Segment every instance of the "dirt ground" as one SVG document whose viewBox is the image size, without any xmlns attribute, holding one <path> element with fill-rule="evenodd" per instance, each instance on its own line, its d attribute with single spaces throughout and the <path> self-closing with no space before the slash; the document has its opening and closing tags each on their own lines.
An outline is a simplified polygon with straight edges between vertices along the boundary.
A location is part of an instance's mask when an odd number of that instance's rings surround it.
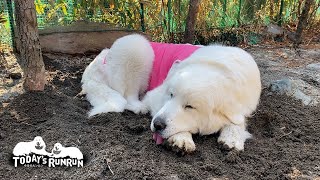
<svg viewBox="0 0 320 180">
<path fill-rule="evenodd" d="M 320 108 L 315 106 L 302 106 L 300 102 L 289 97 L 271 94 L 267 88 L 263 90 L 259 107 L 249 120 L 248 131 L 253 134 L 253 138 L 247 141 L 243 152 L 229 151 L 217 143 L 217 134 L 206 136 L 193 136 L 197 149 L 193 154 L 182 156 L 171 151 L 166 147 L 154 145 L 149 127 L 150 115 L 136 115 L 130 112 L 105 114 L 88 119 L 86 114 L 90 108 L 90 104 L 83 98 L 75 96 L 81 91 L 80 82 L 82 73 L 86 65 L 92 60 L 93 56 L 76 57 L 68 56 L 53 56 L 43 58 L 48 72 L 48 83 L 45 92 L 33 93 L 24 93 L 4 102 L 0 108 L 0 179 L 215 179 L 313 179 L 320 178 Z M 85 164 L 83 168 L 72 167 L 68 168 L 62 167 L 56 168 L 40 167 L 14 167 L 11 162 L 12 150 L 17 143 L 23 141 L 29 141 L 38 135 L 42 136 L 47 146 L 47 151 L 51 151 L 54 143 L 59 142 L 67 146 L 77 146 L 85 156 Z M 107 162 L 112 170 L 113 175 L 108 167 Z"/>
</svg>

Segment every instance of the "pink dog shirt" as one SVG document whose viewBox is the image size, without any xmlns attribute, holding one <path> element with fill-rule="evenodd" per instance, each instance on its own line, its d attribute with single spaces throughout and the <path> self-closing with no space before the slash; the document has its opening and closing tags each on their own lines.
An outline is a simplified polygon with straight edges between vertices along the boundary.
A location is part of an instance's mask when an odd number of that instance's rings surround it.
<svg viewBox="0 0 320 180">
<path fill-rule="evenodd" d="M 194 45 L 188 44 L 174 44 L 164 43 L 150 42 L 151 45 L 154 52 L 155 56 L 153 63 L 153 67 L 150 78 L 149 83 L 148 91 L 152 90 L 162 84 L 166 77 L 171 67 L 176 60 L 178 60 L 182 61 L 189 57 L 193 52 L 199 48 L 199 47 Z M 102 64 L 105 65 L 107 61 L 106 57 L 105 56 L 102 60 Z"/>
<path fill-rule="evenodd" d="M 171 67 L 176 60 L 180 60 L 182 61 L 189 57 L 193 52 L 199 48 L 198 46 L 187 44 L 176 44 L 162 43 L 152 42 L 150 43 L 153 49 L 155 56 L 154 62 L 153 63 L 153 67 L 150 79 L 148 90 L 149 91 L 153 89 L 162 84 L 162 83 L 165 79 Z"/>
</svg>

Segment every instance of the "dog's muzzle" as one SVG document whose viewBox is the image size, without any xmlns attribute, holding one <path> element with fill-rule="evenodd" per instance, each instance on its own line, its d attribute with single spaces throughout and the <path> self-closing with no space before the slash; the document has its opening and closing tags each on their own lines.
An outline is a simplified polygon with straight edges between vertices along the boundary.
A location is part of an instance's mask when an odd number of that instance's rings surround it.
<svg viewBox="0 0 320 180">
<path fill-rule="evenodd" d="M 155 119 L 153 123 L 154 127 L 156 131 L 161 131 L 165 129 L 167 125 L 166 124 L 164 119 L 160 117 L 159 117 L 155 118 Z"/>
<path fill-rule="evenodd" d="M 167 126 L 164 119 L 160 117 L 158 117 L 154 119 L 153 124 L 154 129 L 153 130 L 155 131 L 153 135 L 153 138 L 155 142 L 156 140 L 156 144 L 162 144 L 164 140 L 164 139 L 160 134 L 160 132 L 164 130 L 166 127 Z"/>
<path fill-rule="evenodd" d="M 44 147 L 43 146 L 37 145 L 34 147 L 38 150 L 40 150 Z"/>
</svg>

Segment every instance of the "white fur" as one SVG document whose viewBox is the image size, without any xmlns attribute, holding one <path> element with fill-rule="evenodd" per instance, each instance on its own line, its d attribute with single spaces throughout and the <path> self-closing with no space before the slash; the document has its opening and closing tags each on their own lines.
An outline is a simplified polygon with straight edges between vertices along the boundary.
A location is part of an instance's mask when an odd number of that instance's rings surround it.
<svg viewBox="0 0 320 180">
<path fill-rule="evenodd" d="M 168 141 L 171 146 L 175 146 L 178 147 L 183 150 L 187 152 L 191 152 L 195 150 L 196 148 L 195 143 L 194 143 L 192 138 L 192 134 L 188 132 L 180 132 L 174 135 L 169 138 L 168 137 Z"/>
<path fill-rule="evenodd" d="M 153 124 L 154 119 L 158 117 L 165 119 L 167 127 L 160 133 L 162 137 L 169 138 L 179 133 L 183 132 L 198 133 L 203 135 L 215 133 L 221 130 L 221 136 L 218 141 L 225 143 L 231 148 L 235 148 L 239 150 L 243 150 L 245 140 L 251 136 L 245 129 L 246 123 L 246 118 L 255 110 L 259 100 L 261 89 L 260 74 L 257 65 L 251 56 L 247 53 L 239 48 L 219 46 L 209 46 L 201 48 L 196 51 L 187 59 L 178 64 L 168 75 L 164 83 L 155 90 L 148 92 L 144 100 L 153 115 L 153 120 L 151 124 L 152 131 L 155 131 Z M 166 101 L 155 101 L 158 103 L 153 103 L 155 99 L 159 99 L 159 96 Z M 185 105 L 191 105 L 196 109 L 184 108 Z M 173 98 L 169 98 L 169 94 L 173 94 Z"/>
<path fill-rule="evenodd" d="M 77 148 L 75 147 L 63 147 L 60 143 L 56 143 L 53 148 L 52 151 L 52 156 L 56 158 L 63 158 L 69 156 L 71 158 L 83 159 L 83 155 L 81 151 Z M 60 153 L 57 153 L 58 152 Z"/>
<path fill-rule="evenodd" d="M 162 118 L 167 127 L 158 133 L 172 144 L 188 151 L 193 151 L 195 147 L 191 134 L 197 133 L 205 135 L 221 131 L 219 141 L 239 150 L 243 150 L 245 140 L 251 136 L 246 130 L 246 119 L 256 108 L 259 101 L 261 90 L 260 74 L 257 66 L 251 55 L 239 48 L 233 47 L 226 47 L 217 45 L 200 47 L 190 57 L 183 61 L 177 61 L 170 70 L 163 84 L 146 94 L 141 104 L 138 98 L 140 92 L 145 91 L 152 65 L 153 54 L 149 44 L 145 39 L 138 35 L 130 35 L 116 41 L 107 54 L 107 67 L 103 67 L 97 57 L 89 66 L 83 76 L 83 89 L 87 94 L 88 99 L 94 107 L 90 115 L 105 112 L 111 112 L 109 106 L 116 107 L 118 113 L 125 108 L 137 112 L 150 111 L 153 118 L 151 125 L 151 131 L 156 132 L 153 123 L 155 118 Z M 190 105 L 195 108 L 189 108 L 185 105 Z M 99 80 L 95 80 L 98 76 Z"/>
<path fill-rule="evenodd" d="M 139 98 L 139 94 L 144 93 L 148 87 L 149 76 L 151 72 L 154 55 L 153 51 L 147 40 L 143 37 L 139 35 L 129 35 L 121 38 L 115 41 L 110 50 L 106 49 L 102 51 L 86 69 L 82 78 L 82 88 L 93 108 L 89 113 L 89 117 L 100 113 L 117 112 L 121 112 L 127 109 L 138 113 L 143 106 Z M 106 64 L 102 63 L 106 57 Z"/>
<path fill-rule="evenodd" d="M 234 147 L 235 149 L 242 150 L 244 149 L 244 143 L 246 139 L 251 138 L 251 134 L 246 131 L 245 128 L 237 125 L 231 124 L 222 129 L 220 133 L 220 135 L 218 139 L 218 142 L 224 143 L 226 145 L 230 148 L 230 147 Z"/>
<path fill-rule="evenodd" d="M 35 137 L 33 141 L 29 142 L 20 142 L 14 147 L 13 152 L 14 156 L 23 156 L 31 154 L 29 153 L 34 153 L 40 155 L 48 155 L 48 154 L 45 149 L 46 147 L 45 143 L 42 138 L 43 137 L 38 136 L 36 137 Z M 40 146 L 43 148 L 41 149 L 36 149 L 36 146 Z"/>
</svg>

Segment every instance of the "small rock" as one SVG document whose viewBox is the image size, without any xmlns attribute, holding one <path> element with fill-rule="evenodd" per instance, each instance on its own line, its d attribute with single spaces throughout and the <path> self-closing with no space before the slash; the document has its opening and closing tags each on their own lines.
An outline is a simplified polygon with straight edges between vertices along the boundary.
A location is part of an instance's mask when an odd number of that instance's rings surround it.
<svg viewBox="0 0 320 180">
<path fill-rule="evenodd" d="M 279 26 L 272 24 L 271 24 L 267 26 L 267 32 L 274 36 L 278 35 L 282 35 L 284 32 L 283 28 L 282 28 Z"/>
<path fill-rule="evenodd" d="M 7 107 L 9 104 L 10 103 L 1 103 L 3 108 Z"/>
<path fill-rule="evenodd" d="M 283 94 L 290 93 L 292 92 L 292 88 L 291 81 L 288 79 L 281 79 L 283 80 L 278 80 L 274 82 L 273 81 L 270 85 L 270 89 L 271 91 L 276 93 L 279 94 Z"/>
<path fill-rule="evenodd" d="M 281 54 L 280 52 L 280 57 L 285 58 L 283 59 L 287 59 L 288 58 L 288 54 L 286 52 L 282 52 Z"/>
<path fill-rule="evenodd" d="M 175 180 L 180 180 L 180 179 L 177 174 L 171 174 L 169 178 L 168 176 L 168 179 Z"/>
<path fill-rule="evenodd" d="M 300 101 L 304 104 L 302 105 L 311 105 L 315 104 L 314 99 L 310 96 L 301 90 L 300 88 L 303 88 L 303 86 L 296 82 L 300 82 L 297 80 L 281 79 L 283 80 L 278 80 L 274 82 L 271 83 L 269 89 L 270 87 L 270 91 L 277 94 L 290 96 L 298 100 L 302 100 Z"/>
<path fill-rule="evenodd" d="M 305 94 L 301 91 L 300 90 L 296 90 L 293 95 L 296 99 L 301 100 L 304 105 L 310 105 L 312 101 L 312 98 L 309 96 Z"/>
<path fill-rule="evenodd" d="M 320 71 L 320 63 L 312 63 L 314 64 L 310 64 L 305 67 L 310 70 Z"/>
</svg>

